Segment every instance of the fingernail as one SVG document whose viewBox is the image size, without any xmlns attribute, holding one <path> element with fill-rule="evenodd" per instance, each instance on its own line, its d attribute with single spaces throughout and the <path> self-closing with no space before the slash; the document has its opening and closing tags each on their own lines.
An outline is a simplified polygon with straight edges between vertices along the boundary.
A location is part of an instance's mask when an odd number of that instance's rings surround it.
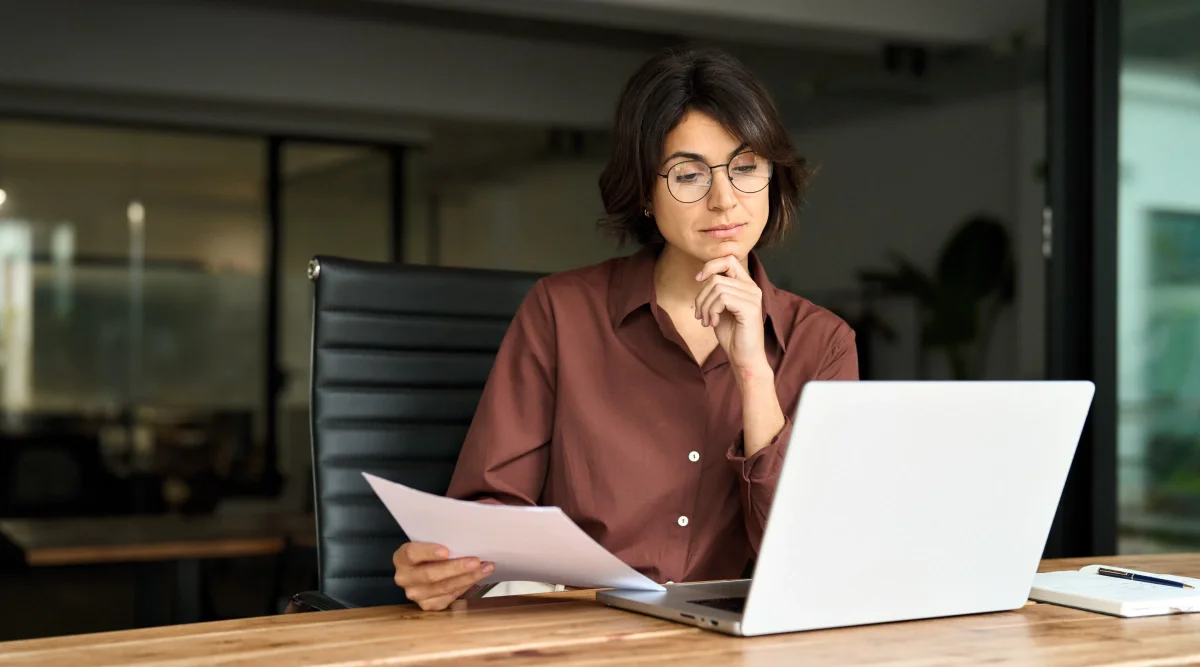
<svg viewBox="0 0 1200 667">
<path fill-rule="evenodd" d="M 465 562 L 465 566 L 467 570 L 474 570 L 480 567 L 480 563 L 477 559 L 470 559 Z"/>
<path fill-rule="evenodd" d="M 494 571 L 495 567 L 494 564 L 489 562 L 490 563 L 485 563 L 482 570 L 485 574 L 489 574 Z"/>
<path fill-rule="evenodd" d="M 703 272 L 701 272 L 696 275 L 695 279 L 698 280 L 702 279 L 703 275 Z"/>
<path fill-rule="evenodd" d="M 435 551 L 435 556 L 439 558 L 448 558 L 449 554 L 448 550 L 444 548 L 440 548 Z"/>
</svg>

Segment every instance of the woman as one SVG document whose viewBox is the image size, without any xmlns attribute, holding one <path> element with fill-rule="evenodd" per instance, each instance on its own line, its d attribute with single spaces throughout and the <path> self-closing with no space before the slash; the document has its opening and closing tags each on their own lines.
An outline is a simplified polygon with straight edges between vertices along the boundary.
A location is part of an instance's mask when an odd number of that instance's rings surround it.
<svg viewBox="0 0 1200 667">
<path fill-rule="evenodd" d="M 715 49 L 667 51 L 648 61 L 628 82 L 617 108 L 611 158 L 599 181 L 609 228 L 643 246 L 636 254 L 544 278 L 532 289 L 507 332 L 460 455 L 448 496 L 484 502 L 558 506 L 602 546 L 658 583 L 739 577 L 757 552 L 789 436 L 790 416 L 805 381 L 856 378 L 858 373 L 853 331 L 836 315 L 771 285 L 753 250 L 779 241 L 793 223 L 808 173 L 794 150 L 769 93 L 739 61 Z M 472 557 L 451 559 L 442 545 L 408 543 L 395 552 L 396 582 L 423 609 L 444 609 L 494 568 Z"/>
</svg>

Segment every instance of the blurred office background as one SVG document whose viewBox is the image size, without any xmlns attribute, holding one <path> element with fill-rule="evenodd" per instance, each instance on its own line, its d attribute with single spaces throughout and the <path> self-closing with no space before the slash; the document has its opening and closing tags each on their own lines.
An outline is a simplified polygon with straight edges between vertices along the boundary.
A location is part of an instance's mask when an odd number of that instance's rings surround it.
<svg viewBox="0 0 1200 667">
<path fill-rule="evenodd" d="M 1049 376 L 1056 309 L 1047 270 L 1054 226 L 1046 211 L 1055 125 L 1048 120 L 1048 46 L 1056 34 L 1045 0 L 864 0 L 836 3 L 453 0 L 0 0 L 0 534 L 0 639 L 63 634 L 159 622 L 144 598 L 204 578 L 205 599 L 195 603 L 204 619 L 274 613 L 283 596 L 311 585 L 311 476 L 307 420 L 310 290 L 305 265 L 314 254 L 461 267 L 558 271 L 626 253 L 595 230 L 601 207 L 596 182 L 608 151 L 608 119 L 624 79 L 655 49 L 693 39 L 723 45 L 766 79 L 802 152 L 819 166 L 801 222 L 785 245 L 764 255 L 773 282 L 839 312 L 858 329 L 864 379 L 1035 379 Z M 1106 333 L 1116 357 L 1113 494 L 1114 549 L 1124 552 L 1192 550 L 1200 543 L 1200 129 L 1200 0 L 1126 0 L 1120 3 L 1116 263 L 1090 269 L 1115 278 L 1114 300 L 1118 326 Z M 170 530 L 182 545 L 207 539 L 271 540 L 235 559 L 177 556 L 157 570 L 120 557 L 88 562 L 66 539 L 89 528 L 117 535 Z M 17 544 L 33 534 L 63 546 L 43 563 L 28 563 Z M 964 279 L 985 287 L 974 299 L 921 299 Z M 952 325 L 964 313 L 978 314 L 966 329 Z M 900 269 L 910 266 L 922 273 L 917 286 Z"/>
</svg>

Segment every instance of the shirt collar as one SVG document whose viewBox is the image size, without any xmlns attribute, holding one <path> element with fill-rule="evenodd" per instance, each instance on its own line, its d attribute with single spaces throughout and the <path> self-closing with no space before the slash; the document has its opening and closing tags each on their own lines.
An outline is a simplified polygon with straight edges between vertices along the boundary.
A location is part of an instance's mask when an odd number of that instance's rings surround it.
<svg viewBox="0 0 1200 667">
<path fill-rule="evenodd" d="M 613 275 L 613 282 L 610 290 L 609 309 L 613 327 L 618 329 L 634 311 L 646 306 L 656 308 L 654 285 L 654 271 L 655 263 L 662 246 L 658 244 L 646 246 L 621 261 Z M 785 351 L 792 318 L 780 311 L 783 300 L 776 294 L 777 290 L 769 280 L 765 270 L 757 256 L 751 251 L 748 262 L 750 275 L 762 292 L 764 324 L 769 324 L 769 329 L 774 335 L 781 349 Z"/>
</svg>

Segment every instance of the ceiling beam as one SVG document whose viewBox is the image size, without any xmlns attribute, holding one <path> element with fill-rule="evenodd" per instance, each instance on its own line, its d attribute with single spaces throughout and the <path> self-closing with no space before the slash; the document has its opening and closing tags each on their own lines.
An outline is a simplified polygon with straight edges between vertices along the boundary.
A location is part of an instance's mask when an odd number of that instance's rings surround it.
<svg viewBox="0 0 1200 667">
<path fill-rule="evenodd" d="M 782 0 L 559 0 L 526 0 L 506 2 L 495 0 L 373 0 L 379 3 L 452 9 L 499 16 L 515 16 L 590 25 L 684 35 L 715 40 L 835 49 L 860 50 L 875 48 L 880 41 L 905 41 L 934 45 L 982 45 L 1003 44 L 1019 31 L 1040 40 L 1043 22 L 1043 0 Z"/>
</svg>

